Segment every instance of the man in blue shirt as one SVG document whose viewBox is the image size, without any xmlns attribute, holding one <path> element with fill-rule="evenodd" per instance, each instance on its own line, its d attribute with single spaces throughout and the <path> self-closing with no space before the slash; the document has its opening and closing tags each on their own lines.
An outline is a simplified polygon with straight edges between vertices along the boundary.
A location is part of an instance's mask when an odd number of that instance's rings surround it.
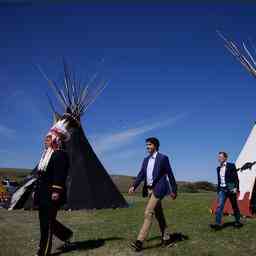
<svg viewBox="0 0 256 256">
<path fill-rule="evenodd" d="M 168 157 L 158 152 L 160 144 L 157 138 L 153 137 L 146 139 L 146 147 L 149 155 L 143 161 L 141 169 L 134 183 L 129 190 L 129 194 L 133 193 L 143 180 L 144 182 L 143 195 L 148 197 L 148 202 L 145 211 L 144 218 L 144 222 L 138 236 L 136 241 L 133 242 L 129 245 L 137 251 L 141 251 L 142 249 L 143 243 L 147 237 L 154 217 L 155 216 L 159 224 L 160 229 L 162 237 L 162 243 L 167 246 L 173 241 L 171 241 L 162 207 L 161 201 L 165 196 L 170 195 L 173 200 L 176 199 L 177 193 L 177 187 L 176 183 L 169 161 Z"/>
</svg>

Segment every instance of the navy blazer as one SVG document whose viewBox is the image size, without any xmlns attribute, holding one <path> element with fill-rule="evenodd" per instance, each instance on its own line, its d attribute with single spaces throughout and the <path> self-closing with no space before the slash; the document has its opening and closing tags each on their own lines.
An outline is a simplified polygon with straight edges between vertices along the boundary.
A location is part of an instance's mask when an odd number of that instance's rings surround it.
<svg viewBox="0 0 256 256">
<path fill-rule="evenodd" d="M 237 172 L 237 168 L 236 168 L 235 164 L 231 163 L 227 163 L 226 167 L 225 178 L 225 182 L 228 187 L 228 184 L 234 184 L 234 186 L 239 192 L 239 181 Z M 220 167 L 221 166 L 217 167 L 218 186 L 218 191 L 219 191 L 221 187 L 220 186 L 221 181 L 220 176 Z"/>
<path fill-rule="evenodd" d="M 158 152 L 155 161 L 153 172 L 153 185 L 152 183 L 153 191 L 154 195 L 158 198 L 162 198 L 172 193 L 176 194 L 177 192 L 177 186 L 176 181 L 173 174 L 172 169 L 170 165 L 168 157 Z M 150 156 L 149 156 L 144 159 L 144 160 L 140 171 L 136 178 L 136 179 L 133 185 L 135 190 L 139 185 L 144 180 L 145 184 L 146 184 L 147 176 L 147 167 Z"/>
<path fill-rule="evenodd" d="M 51 194 L 55 191 L 60 193 L 60 199 L 56 203 L 60 206 L 66 203 L 67 198 L 66 191 L 66 179 L 68 175 L 69 165 L 69 160 L 68 156 L 66 152 L 61 150 L 57 150 L 53 152 L 45 172 L 36 172 L 35 174 L 38 178 L 34 186 L 34 193 L 35 191 L 34 201 L 35 205 L 42 206 L 52 206 Z"/>
</svg>

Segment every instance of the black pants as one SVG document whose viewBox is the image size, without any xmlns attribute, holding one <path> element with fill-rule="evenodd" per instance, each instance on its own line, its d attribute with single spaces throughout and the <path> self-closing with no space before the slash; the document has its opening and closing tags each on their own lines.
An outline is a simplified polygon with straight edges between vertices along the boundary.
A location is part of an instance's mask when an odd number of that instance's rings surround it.
<svg viewBox="0 0 256 256">
<path fill-rule="evenodd" d="M 66 227 L 56 220 L 57 213 L 58 209 L 59 208 L 55 206 L 49 207 L 44 207 L 40 206 L 39 210 L 40 230 L 41 236 L 39 248 L 39 256 L 43 256 L 50 255 L 51 250 L 52 246 L 52 238 L 53 234 L 58 238 L 63 241 L 64 241 L 68 240 L 71 236 L 72 235 L 72 231 Z"/>
</svg>

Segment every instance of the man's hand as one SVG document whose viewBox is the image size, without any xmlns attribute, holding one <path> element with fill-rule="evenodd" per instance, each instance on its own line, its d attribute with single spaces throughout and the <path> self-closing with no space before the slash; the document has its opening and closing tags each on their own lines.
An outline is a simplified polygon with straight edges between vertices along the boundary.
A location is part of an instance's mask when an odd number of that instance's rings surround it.
<svg viewBox="0 0 256 256">
<path fill-rule="evenodd" d="M 237 194 L 238 192 L 237 188 L 235 188 L 231 190 L 232 193 Z"/>
<path fill-rule="evenodd" d="M 177 194 L 172 192 L 171 193 L 170 195 L 173 200 L 175 200 L 177 196 Z"/>
<path fill-rule="evenodd" d="M 53 201 L 57 201 L 59 198 L 59 193 L 55 192 L 53 192 L 51 197 Z"/>
<path fill-rule="evenodd" d="M 133 186 L 129 188 L 128 194 L 130 194 L 134 193 L 134 186 Z"/>
</svg>

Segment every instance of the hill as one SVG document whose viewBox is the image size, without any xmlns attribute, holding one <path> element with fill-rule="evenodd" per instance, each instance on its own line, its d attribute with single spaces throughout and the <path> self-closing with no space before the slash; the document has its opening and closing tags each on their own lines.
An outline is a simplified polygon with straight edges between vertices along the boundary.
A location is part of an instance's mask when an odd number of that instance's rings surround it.
<svg viewBox="0 0 256 256">
<path fill-rule="evenodd" d="M 23 179 L 32 171 L 28 169 L 12 168 L 0 168 L 0 180 L 4 178 L 4 177 L 8 177 L 19 182 L 23 180 Z"/>
<path fill-rule="evenodd" d="M 216 191 L 216 187 L 215 185 L 211 183 L 206 181 L 192 182 L 178 181 L 178 186 L 179 192 L 196 193 L 201 192 L 212 191 Z M 26 169 L 4 168 L 0 168 L 0 180 L 4 177 L 8 177 L 15 180 L 19 182 L 23 180 L 31 171 L 32 170 Z M 122 193 L 126 193 L 127 192 L 129 187 L 133 182 L 135 177 L 122 175 L 111 175 L 113 181 Z M 137 190 L 137 193 L 140 193 L 142 188 L 142 184 Z"/>
</svg>

